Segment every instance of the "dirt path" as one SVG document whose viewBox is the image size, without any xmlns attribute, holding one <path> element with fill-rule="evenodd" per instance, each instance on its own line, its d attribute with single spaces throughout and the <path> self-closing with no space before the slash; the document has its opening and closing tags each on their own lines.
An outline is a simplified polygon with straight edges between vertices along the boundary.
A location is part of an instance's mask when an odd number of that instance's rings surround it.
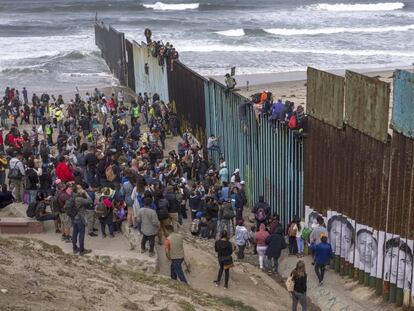
<svg viewBox="0 0 414 311">
<path fill-rule="evenodd" d="M 222 287 L 215 287 L 213 282 L 217 276 L 218 268 L 217 258 L 213 246 L 214 241 L 195 238 L 189 232 L 190 219 L 187 219 L 179 232 L 185 236 L 185 250 L 186 262 L 189 264 L 191 272 L 185 272 L 186 276 L 191 287 L 209 294 L 237 299 L 259 310 L 291 310 L 291 299 L 286 289 L 276 282 L 270 277 L 264 273 L 260 272 L 257 268 L 246 262 L 236 262 L 235 266 L 230 273 L 229 290 Z M 170 276 L 170 264 L 166 257 L 163 247 L 158 245 L 157 252 L 159 260 L 160 268 L 159 272 L 164 275 Z"/>
</svg>

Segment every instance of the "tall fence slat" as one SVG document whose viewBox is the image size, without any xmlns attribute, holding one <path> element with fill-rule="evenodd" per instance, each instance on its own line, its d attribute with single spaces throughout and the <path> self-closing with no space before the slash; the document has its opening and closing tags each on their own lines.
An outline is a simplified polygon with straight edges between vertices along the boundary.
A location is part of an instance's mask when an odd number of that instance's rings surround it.
<svg viewBox="0 0 414 311">
<path fill-rule="evenodd" d="M 174 61 L 172 69 L 169 63 L 167 67 L 168 75 L 168 81 L 169 99 L 175 108 L 180 120 L 182 130 L 190 129 L 199 141 L 203 144 L 206 140 L 205 127 L 206 129 L 205 108 L 205 90 L 204 90 L 206 79 L 196 73 L 178 61 Z"/>
<path fill-rule="evenodd" d="M 126 61 L 125 42 L 125 38 L 124 34 L 119 32 L 110 26 L 106 25 L 102 22 L 96 22 L 94 26 L 95 30 L 95 41 L 97 45 L 100 49 L 103 57 L 107 64 L 109 68 L 114 75 L 119 81 L 121 85 L 126 85 L 127 78 L 126 71 Z"/>
<path fill-rule="evenodd" d="M 396 70 L 394 74 L 394 86 L 392 124 L 394 130 L 405 135 L 407 137 L 414 138 L 414 73 L 406 71 L 400 70 Z"/>
<path fill-rule="evenodd" d="M 312 116 L 326 123 L 338 128 L 342 128 L 343 124 L 344 104 L 344 78 L 336 75 L 308 67 L 307 74 L 307 113 Z"/>
<path fill-rule="evenodd" d="M 126 56 L 127 56 L 126 60 L 127 76 L 127 86 L 136 93 L 136 91 L 134 66 L 133 45 L 129 40 L 125 40 Z"/>
<path fill-rule="evenodd" d="M 134 68 L 135 84 L 135 89 L 137 93 L 142 93 L 147 92 L 149 96 L 152 94 L 157 93 L 164 102 L 169 102 L 169 96 L 167 72 L 167 68 L 166 63 L 160 65 L 157 58 L 152 56 L 148 47 L 143 42 L 140 46 L 137 42 L 134 42 L 133 47 Z"/>
<path fill-rule="evenodd" d="M 369 77 L 350 71 L 346 71 L 345 106 L 345 122 L 350 126 L 378 140 L 383 141 L 387 140 L 390 91 L 390 85 L 375 78 Z"/>
</svg>

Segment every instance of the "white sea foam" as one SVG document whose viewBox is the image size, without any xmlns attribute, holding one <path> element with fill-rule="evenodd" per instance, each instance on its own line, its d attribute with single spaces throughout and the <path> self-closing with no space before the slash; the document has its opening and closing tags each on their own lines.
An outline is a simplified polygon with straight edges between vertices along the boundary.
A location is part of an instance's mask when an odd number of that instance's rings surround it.
<svg viewBox="0 0 414 311">
<path fill-rule="evenodd" d="M 87 34 L 80 34 L 64 36 L 34 37 L 0 37 L 0 46 L 2 46 L 0 53 L 0 60 L 5 61 L 14 61 L 40 58 L 45 57 L 57 57 L 63 54 L 69 54 L 73 52 L 78 52 L 87 54 L 98 50 L 94 42 L 94 35 L 89 33 Z M 42 42 L 47 42 L 47 49 L 28 49 L 27 46 L 35 46 Z"/>
<path fill-rule="evenodd" d="M 399 10 L 404 8 L 405 4 L 401 2 L 382 2 L 384 3 L 354 4 L 347 4 L 341 3 L 335 4 L 321 3 L 307 6 L 306 8 L 311 10 L 322 11 L 344 12 L 363 11 L 390 11 Z"/>
<path fill-rule="evenodd" d="M 244 29 L 240 29 L 242 28 L 238 29 L 233 29 L 222 31 L 214 32 L 216 33 L 223 36 L 234 37 L 240 37 L 245 35 Z"/>
<path fill-rule="evenodd" d="M 72 73 L 61 73 L 59 74 L 63 77 L 110 77 L 114 76 L 110 73 L 100 72 L 87 73 L 89 72 L 76 72 Z"/>
<path fill-rule="evenodd" d="M 159 11 L 166 11 L 173 10 L 171 11 L 191 10 L 198 9 L 199 7 L 199 3 L 188 3 L 168 4 L 161 2 L 157 2 L 154 4 L 141 4 L 146 8 L 151 9 Z"/>
<path fill-rule="evenodd" d="M 340 27 L 336 28 L 333 27 L 329 28 L 301 29 L 276 28 L 266 29 L 262 29 L 266 32 L 272 34 L 284 36 L 309 35 L 329 34 L 348 33 L 375 33 L 398 32 L 402 32 L 407 31 L 414 30 L 414 25 L 406 25 L 402 26 L 397 26 L 375 27 L 353 28 Z"/>
</svg>

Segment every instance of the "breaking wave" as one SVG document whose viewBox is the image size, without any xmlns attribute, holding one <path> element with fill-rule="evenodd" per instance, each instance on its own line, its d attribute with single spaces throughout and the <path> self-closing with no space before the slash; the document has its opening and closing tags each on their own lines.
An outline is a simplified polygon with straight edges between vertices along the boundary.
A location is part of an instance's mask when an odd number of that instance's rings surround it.
<svg viewBox="0 0 414 311">
<path fill-rule="evenodd" d="M 159 11 L 174 11 L 191 10 L 198 9 L 199 7 L 199 3 L 188 3 L 168 4 L 161 2 L 157 2 L 154 4 L 142 4 L 143 8 L 151 9 Z"/>
<path fill-rule="evenodd" d="M 214 32 L 216 33 L 223 36 L 234 37 L 240 37 L 245 35 L 245 33 L 244 29 L 240 28 L 241 29 L 233 29 L 222 31 Z"/>
<path fill-rule="evenodd" d="M 277 35 L 285 36 L 308 35 L 330 34 L 347 33 L 374 33 L 397 32 L 402 32 L 407 31 L 414 30 L 414 25 L 406 25 L 404 26 L 396 26 L 376 27 L 354 28 L 338 27 L 340 28 L 327 28 L 305 29 L 296 29 L 280 28 L 262 29 L 267 33 Z"/>
<path fill-rule="evenodd" d="M 405 6 L 405 4 L 401 2 L 385 2 L 381 3 L 357 4 L 346 4 L 342 3 L 334 4 L 323 3 L 311 5 L 306 7 L 308 9 L 318 11 L 346 12 L 369 11 L 391 11 L 403 9 Z"/>
</svg>

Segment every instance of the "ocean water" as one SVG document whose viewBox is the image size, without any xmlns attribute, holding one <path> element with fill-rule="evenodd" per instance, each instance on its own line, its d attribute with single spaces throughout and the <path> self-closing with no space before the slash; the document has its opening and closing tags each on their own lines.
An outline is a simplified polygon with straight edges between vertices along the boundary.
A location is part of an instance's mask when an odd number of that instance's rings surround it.
<svg viewBox="0 0 414 311">
<path fill-rule="evenodd" d="M 261 73 L 274 73 L 305 70 L 308 65 L 323 69 L 374 69 L 412 66 L 414 59 L 414 0 L 393 1 L 355 0 L 326 0 L 320 1 L 296 0 L 180 0 L 159 2 L 148 0 L 0 0 L 0 88 L 7 86 L 26 87 L 39 91 L 53 89 L 59 90 L 78 87 L 83 89 L 116 83 L 107 68 L 94 44 L 93 22 L 97 11 L 100 18 L 126 34 L 127 38 L 139 41 L 144 40 L 143 31 L 147 26 L 152 29 L 154 39 L 172 42 L 177 47 L 182 61 L 203 75 L 222 75 L 233 66 L 237 67 L 236 74 Z"/>
</svg>

